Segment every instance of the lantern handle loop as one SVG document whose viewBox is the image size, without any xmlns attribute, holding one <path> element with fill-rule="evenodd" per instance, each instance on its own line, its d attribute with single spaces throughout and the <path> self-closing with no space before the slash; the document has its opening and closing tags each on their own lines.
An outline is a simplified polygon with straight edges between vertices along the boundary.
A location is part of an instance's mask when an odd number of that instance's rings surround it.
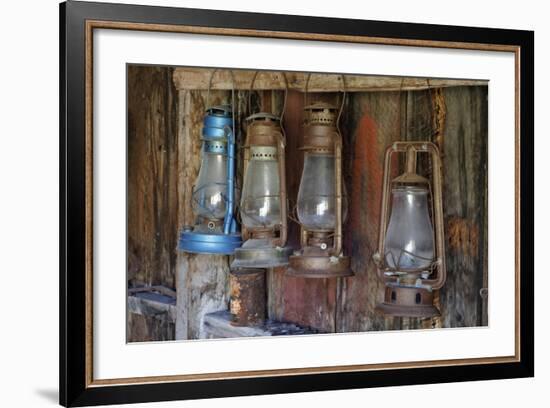
<svg viewBox="0 0 550 408">
<path fill-rule="evenodd" d="M 287 77 L 285 73 L 281 71 L 283 82 L 285 86 L 284 92 L 284 96 L 282 110 L 279 119 L 280 125 L 284 133 L 283 122 L 283 118 L 286 108 L 287 99 L 288 93 L 288 81 Z M 255 71 L 251 81 L 249 92 L 248 103 L 248 110 L 250 114 L 252 109 L 251 97 L 255 81 L 257 77 L 260 73 L 264 73 L 269 71 Z"/>
<path fill-rule="evenodd" d="M 341 74 L 342 80 L 342 99 L 336 122 L 336 126 L 339 134 L 341 135 L 340 127 L 339 127 L 341 115 L 342 115 L 345 103 L 346 95 L 347 91 L 346 86 L 346 79 L 345 75 Z"/>
<path fill-rule="evenodd" d="M 216 68 L 214 69 L 213 69 L 210 75 L 208 85 L 207 91 L 206 108 L 210 107 L 210 98 L 211 90 L 213 79 L 215 75 L 215 74 L 220 70 Z M 235 81 L 234 77 L 233 72 L 232 70 L 228 70 L 230 74 L 232 82 L 232 97 L 234 96 L 235 85 Z M 234 104 L 234 98 L 231 99 L 233 99 L 233 106 Z"/>
</svg>

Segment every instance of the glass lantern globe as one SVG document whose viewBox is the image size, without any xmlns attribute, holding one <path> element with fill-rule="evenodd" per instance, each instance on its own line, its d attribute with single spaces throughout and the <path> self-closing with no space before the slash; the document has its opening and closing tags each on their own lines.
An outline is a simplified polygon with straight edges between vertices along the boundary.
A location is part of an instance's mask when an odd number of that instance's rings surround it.
<svg viewBox="0 0 550 408">
<path fill-rule="evenodd" d="M 385 259 L 388 266 L 401 272 L 415 271 L 430 267 L 434 259 L 434 233 L 429 213 L 428 200 L 429 192 L 427 188 L 415 186 L 399 186 L 392 189 L 391 210 L 385 241 Z"/>
<path fill-rule="evenodd" d="M 226 202 L 227 158 L 225 154 L 214 152 L 206 148 L 203 152 L 201 164 L 194 191 L 193 192 L 193 208 L 196 215 L 202 218 L 217 220 L 223 219 L 226 211 Z"/>
<path fill-rule="evenodd" d="M 250 149 L 250 159 L 244 179 L 241 203 L 241 217 L 243 225 L 249 229 L 271 229 L 281 224 L 280 187 L 279 171 L 277 157 L 277 148 L 269 146 L 252 146 Z"/>
<path fill-rule="evenodd" d="M 335 229 L 336 217 L 335 182 L 335 159 L 333 154 L 321 154 L 313 152 L 305 152 L 304 167 L 299 187 L 297 209 L 298 218 L 303 227 L 311 231 L 331 231 Z M 342 185 L 342 219 L 345 220 L 347 213 L 347 202 L 344 183 Z"/>
</svg>

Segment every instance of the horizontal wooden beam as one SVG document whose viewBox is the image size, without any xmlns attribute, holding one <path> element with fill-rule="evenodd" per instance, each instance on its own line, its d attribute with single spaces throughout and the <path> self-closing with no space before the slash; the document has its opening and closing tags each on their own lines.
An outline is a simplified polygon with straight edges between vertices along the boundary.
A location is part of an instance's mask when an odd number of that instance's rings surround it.
<svg viewBox="0 0 550 408">
<path fill-rule="evenodd" d="M 461 86 L 474 86 L 487 85 L 489 81 L 481 80 L 457 79 L 433 79 L 406 77 L 358 75 L 345 75 L 345 87 L 348 92 L 393 91 L 406 90 L 419 90 L 433 88 Z M 180 90 L 207 90 L 211 76 L 212 70 L 201 68 L 176 68 L 173 77 L 175 87 Z M 308 86 L 308 92 L 339 92 L 344 89 L 342 75 L 332 74 L 311 74 Z M 257 75 L 254 85 L 254 90 L 280 90 L 285 89 L 284 81 L 281 72 L 263 71 Z M 211 90 L 231 90 L 233 86 L 230 70 L 218 70 L 212 79 Z M 249 90 L 255 70 L 233 70 L 235 90 Z M 286 75 L 289 89 L 305 92 L 308 73 L 289 72 Z"/>
<path fill-rule="evenodd" d="M 176 291 L 172 289 L 165 286 L 160 285 L 156 285 L 154 286 L 145 286 L 129 288 L 128 291 L 129 294 L 134 294 L 142 292 L 157 292 L 164 295 L 175 299 L 176 297 Z"/>
<path fill-rule="evenodd" d="M 128 294 L 128 312 L 156 318 L 166 319 L 168 322 L 175 323 L 176 317 L 176 299 L 170 296 L 160 293 L 155 293 L 158 291 L 146 291 L 144 290 Z"/>
</svg>

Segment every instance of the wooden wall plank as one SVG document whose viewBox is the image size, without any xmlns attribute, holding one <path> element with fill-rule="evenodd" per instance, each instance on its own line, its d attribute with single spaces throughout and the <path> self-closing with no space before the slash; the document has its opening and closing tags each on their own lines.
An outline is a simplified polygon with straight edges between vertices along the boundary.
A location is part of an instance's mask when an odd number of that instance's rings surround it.
<svg viewBox="0 0 550 408">
<path fill-rule="evenodd" d="M 488 119 L 487 112 L 487 87 L 479 87 L 473 88 L 461 87 L 443 90 L 446 106 L 446 123 L 444 137 L 442 144 L 444 188 L 443 192 L 446 235 L 448 276 L 447 283 L 440 292 L 444 327 L 464 327 L 481 325 L 486 318 L 482 313 L 482 299 L 479 292 L 483 285 L 483 271 L 487 269 L 487 196 L 488 177 L 487 170 L 488 157 L 487 152 Z"/>
<path fill-rule="evenodd" d="M 167 341 L 175 339 L 174 334 L 175 333 L 174 324 L 170 319 L 164 316 L 157 318 L 150 316 L 132 313 L 128 313 L 127 316 L 128 321 L 127 324 L 129 329 L 127 333 L 127 341 L 130 342 Z"/>
<path fill-rule="evenodd" d="M 346 109 L 343 123 L 344 147 L 344 171 L 346 184 L 350 200 L 348 216 L 344 230 L 344 251 L 352 257 L 352 267 L 356 276 L 344 279 L 339 305 L 338 332 L 393 329 L 393 322 L 374 312 L 376 304 L 383 299 L 383 285 L 378 279 L 372 257 L 377 248 L 384 155 L 386 147 L 393 141 L 400 138 L 401 93 L 397 92 L 386 93 L 361 93 L 352 95 Z"/>
<path fill-rule="evenodd" d="M 127 250 L 127 279 L 131 284 L 137 282 L 149 285 L 162 284 L 175 289 L 176 244 L 177 232 L 173 226 L 177 224 L 178 195 L 177 190 L 177 140 L 176 136 L 177 100 L 176 91 L 172 81 L 173 69 L 165 67 L 147 67 L 128 65 L 128 87 L 127 172 L 128 176 L 127 193 L 127 231 L 128 237 Z M 174 338 L 174 324 L 168 320 L 128 313 L 128 341 L 170 340 Z M 122 135 L 113 135 L 113 137 L 125 137 Z"/>
<path fill-rule="evenodd" d="M 128 172 L 128 279 L 143 282 L 150 285 L 163 284 L 170 287 L 175 287 L 174 272 L 176 258 L 174 249 L 177 241 L 177 234 L 173 227 L 177 222 L 177 175 L 176 106 L 177 100 L 176 91 L 172 81 L 173 69 L 162 67 L 145 67 L 128 65 Z"/>
</svg>

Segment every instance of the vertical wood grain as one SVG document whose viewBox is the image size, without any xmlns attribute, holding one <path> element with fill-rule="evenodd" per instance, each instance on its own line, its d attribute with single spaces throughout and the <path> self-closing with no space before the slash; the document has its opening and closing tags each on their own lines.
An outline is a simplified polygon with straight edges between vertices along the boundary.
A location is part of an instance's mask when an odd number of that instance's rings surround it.
<svg viewBox="0 0 550 408">
<path fill-rule="evenodd" d="M 129 65 L 127 72 L 128 99 L 127 134 L 127 232 L 128 236 L 127 253 L 128 280 L 134 284 L 163 285 L 175 288 L 175 276 L 177 231 L 173 228 L 177 223 L 177 206 L 178 202 L 177 179 L 177 134 L 176 130 L 177 106 L 176 91 L 172 83 L 173 69 L 162 67 L 145 67 Z M 139 333 L 148 333 L 154 338 L 173 339 L 173 334 L 165 331 L 173 331 L 173 325 L 164 325 L 158 328 L 158 319 L 144 319 L 129 315 L 128 324 L 129 341 L 136 340 L 142 337 Z M 135 332 L 138 337 L 134 339 L 131 334 Z M 124 135 L 112 135 L 112 137 L 124 137 Z"/>
<path fill-rule="evenodd" d="M 444 189 L 443 191 L 448 275 L 447 284 L 440 290 L 442 319 L 443 327 L 465 327 L 481 325 L 484 319 L 482 307 L 482 300 L 479 292 L 483 285 L 483 272 L 487 267 L 487 195 L 488 177 L 487 134 L 488 130 L 487 113 L 487 87 L 458 87 L 443 90 L 447 113 L 443 149 L 444 153 L 443 162 Z"/>
<path fill-rule="evenodd" d="M 357 93 L 350 96 L 343 127 L 344 145 L 344 157 L 348 158 L 344 163 L 345 182 L 349 193 L 349 208 L 347 220 L 344 227 L 345 251 L 352 259 L 352 266 L 355 276 L 344 280 L 339 308 L 338 332 L 348 332 L 374 330 L 386 330 L 394 328 L 392 319 L 386 319 L 374 311 L 376 304 L 382 300 L 383 285 L 377 278 L 375 266 L 372 261 L 372 255 L 376 250 L 378 235 L 384 155 L 386 147 L 393 141 L 399 139 L 400 135 L 401 94 L 397 92 Z"/>
</svg>

